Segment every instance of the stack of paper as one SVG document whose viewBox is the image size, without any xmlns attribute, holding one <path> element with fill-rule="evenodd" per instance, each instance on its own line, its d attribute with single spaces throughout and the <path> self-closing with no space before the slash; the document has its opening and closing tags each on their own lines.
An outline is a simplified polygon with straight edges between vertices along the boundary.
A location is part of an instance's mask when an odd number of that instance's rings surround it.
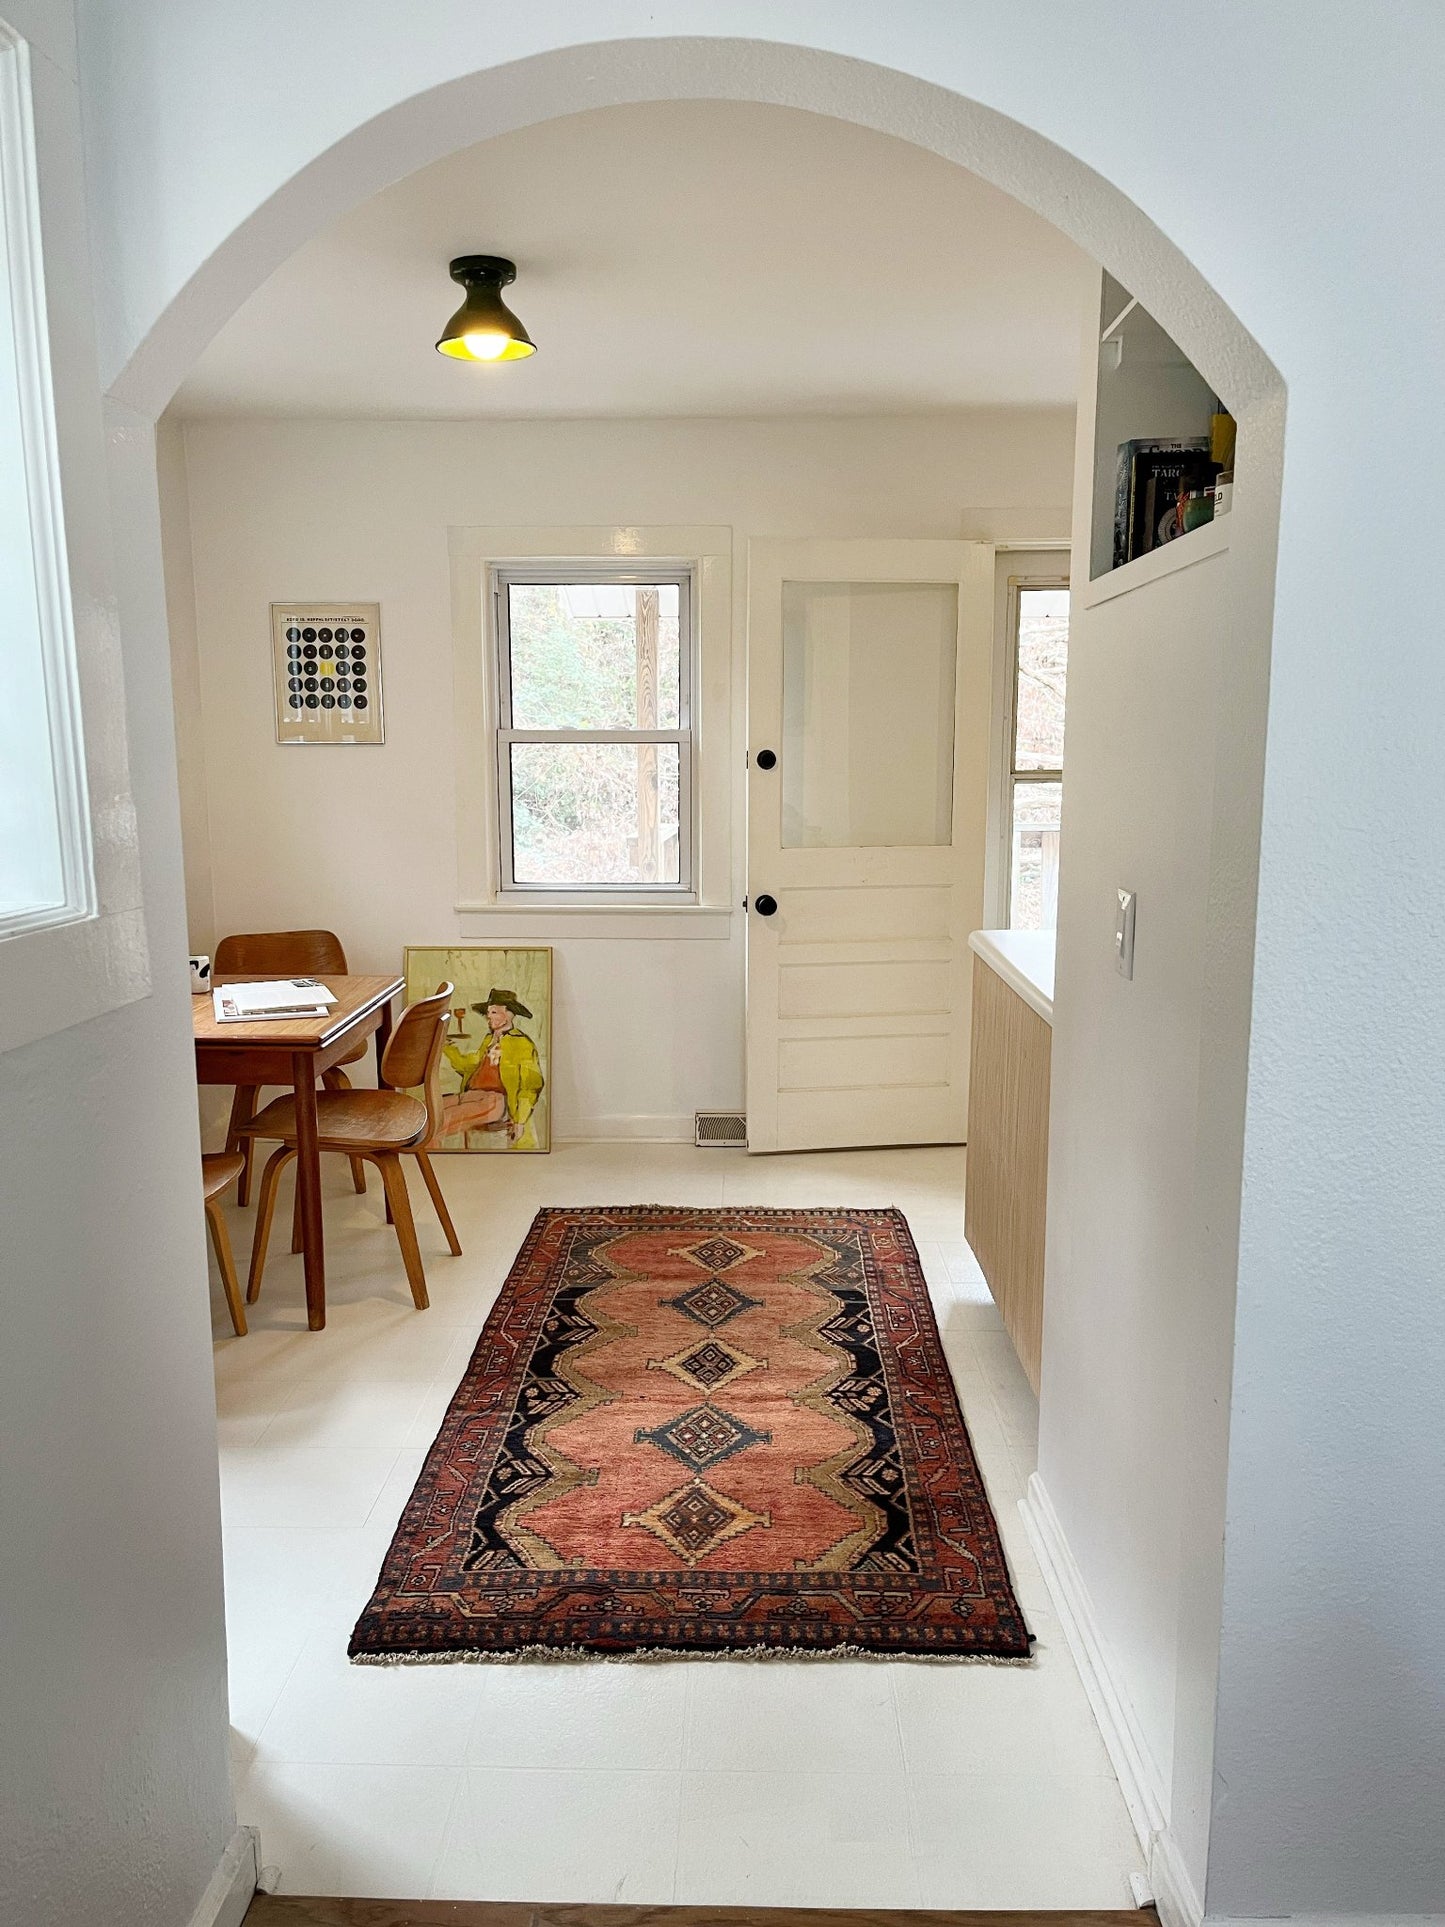
<svg viewBox="0 0 1445 1927">
<path fill-rule="evenodd" d="M 213 990 L 213 1010 L 217 1022 L 251 1022 L 272 1019 L 325 1016 L 329 1007 L 337 1001 L 335 994 L 312 977 L 290 979 L 227 984 Z"/>
</svg>

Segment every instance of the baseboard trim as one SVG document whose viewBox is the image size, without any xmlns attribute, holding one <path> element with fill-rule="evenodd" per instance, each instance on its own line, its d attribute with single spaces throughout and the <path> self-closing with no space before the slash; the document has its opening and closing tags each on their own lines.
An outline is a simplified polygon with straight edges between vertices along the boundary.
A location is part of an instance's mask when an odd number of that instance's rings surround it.
<svg viewBox="0 0 1445 1927">
<path fill-rule="evenodd" d="M 1331 1914 L 1299 1913 L 1265 1916 L 1214 1915 L 1210 1917 L 1210 1927 L 1445 1927 L 1445 1912 L 1428 1914 L 1350 1913 Z"/>
<path fill-rule="evenodd" d="M 1031 1476 L 1019 1507 L 1146 1858 L 1155 1900 L 1163 1927 L 1201 1927 L 1205 1912 L 1168 1826 L 1166 1793 L 1128 1695 L 1118 1677 L 1085 1584 L 1043 1483 L 1036 1472 Z"/>
<path fill-rule="evenodd" d="M 695 1133 L 694 1114 L 598 1114 L 574 1119 L 566 1131 L 557 1133 L 558 1142 L 582 1142 L 616 1140 L 693 1143 Z"/>
<path fill-rule="evenodd" d="M 251 1826 L 237 1826 L 190 1920 L 189 1927 L 240 1927 L 257 1889 L 260 1867 L 259 1832 Z"/>
</svg>

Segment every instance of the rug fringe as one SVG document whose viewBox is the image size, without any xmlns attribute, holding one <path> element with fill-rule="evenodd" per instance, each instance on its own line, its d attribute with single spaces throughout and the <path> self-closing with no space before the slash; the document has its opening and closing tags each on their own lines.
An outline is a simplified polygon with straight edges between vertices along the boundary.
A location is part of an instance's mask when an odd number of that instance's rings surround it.
<svg viewBox="0 0 1445 1927">
<path fill-rule="evenodd" d="M 601 1652 L 582 1646 L 556 1647 L 538 1644 L 507 1651 L 472 1649 L 435 1652 L 358 1653 L 347 1656 L 353 1665 L 388 1667 L 455 1664 L 601 1663 L 630 1664 L 680 1660 L 765 1662 L 774 1660 L 851 1661 L 1028 1668 L 1037 1665 L 1036 1655 L 1017 1656 L 965 1653 L 937 1653 L 885 1652 L 857 1646 L 839 1646 L 822 1649 L 757 1645 L 743 1648 L 710 1650 L 653 1648 L 624 1652 Z"/>
</svg>

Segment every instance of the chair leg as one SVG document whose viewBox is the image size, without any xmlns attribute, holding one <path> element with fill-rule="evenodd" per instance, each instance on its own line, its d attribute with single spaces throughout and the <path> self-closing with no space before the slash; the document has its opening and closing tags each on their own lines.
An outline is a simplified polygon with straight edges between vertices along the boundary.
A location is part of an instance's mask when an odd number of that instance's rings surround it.
<svg viewBox="0 0 1445 1927">
<path fill-rule="evenodd" d="M 296 1156 L 294 1149 L 283 1144 L 269 1158 L 262 1175 L 247 1292 L 247 1302 L 254 1303 L 258 1299 L 281 1170 L 286 1162 Z"/>
<path fill-rule="evenodd" d="M 237 1186 L 237 1203 L 243 1207 L 249 1204 L 255 1140 L 240 1135 L 240 1127 L 249 1122 L 256 1112 L 257 1087 L 236 1086 L 234 1092 L 226 1142 L 226 1152 L 242 1151 L 245 1161 Z"/>
<path fill-rule="evenodd" d="M 365 1161 L 359 1157 L 351 1157 L 349 1161 L 355 1193 L 365 1194 L 367 1184 L 365 1169 Z"/>
<path fill-rule="evenodd" d="M 453 1255 L 462 1255 L 462 1248 L 429 1155 L 419 1150 L 415 1155 L 429 1193 Z"/>
<path fill-rule="evenodd" d="M 247 1334 L 247 1322 L 240 1294 L 233 1253 L 226 1224 L 218 1199 L 206 1200 L 205 1209 L 207 1223 L 216 1257 L 234 1333 L 239 1337 Z"/>
<path fill-rule="evenodd" d="M 428 1308 L 429 1300 L 401 1158 L 394 1154 L 382 1154 L 375 1159 L 381 1174 L 387 1199 L 390 1204 L 399 1244 L 415 1304 L 418 1309 Z"/>
</svg>

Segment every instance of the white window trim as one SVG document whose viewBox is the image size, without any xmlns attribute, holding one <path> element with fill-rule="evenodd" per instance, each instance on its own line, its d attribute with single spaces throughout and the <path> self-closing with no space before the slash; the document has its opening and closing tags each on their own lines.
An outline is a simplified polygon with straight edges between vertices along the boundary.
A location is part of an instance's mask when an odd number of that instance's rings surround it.
<svg viewBox="0 0 1445 1927">
<path fill-rule="evenodd" d="M 131 795 L 119 657 L 99 381 L 89 317 L 92 303 L 77 80 L 60 47 L 35 48 L 0 19 L 0 85 L 6 89 L 5 212 L 12 250 L 17 351 L 47 684 L 60 751 L 57 766 L 66 823 L 66 906 L 12 925 L 0 940 L 0 1052 L 17 1048 L 149 995 L 151 986 L 135 813 Z"/>
<path fill-rule="evenodd" d="M 733 746 L 734 674 L 731 528 L 699 525 L 604 527 L 454 527 L 448 531 L 452 573 L 458 889 L 455 907 L 460 936 L 528 937 L 550 921 L 597 939 L 668 937 L 727 939 L 733 929 Z M 692 888 L 682 900 L 664 888 L 579 892 L 501 891 L 500 810 L 494 753 L 499 711 L 487 589 L 494 571 L 603 564 L 640 566 L 643 562 L 691 572 L 694 588 L 695 663 L 692 693 L 694 842 Z"/>
<path fill-rule="evenodd" d="M 607 905 L 644 898 L 656 907 L 695 902 L 696 795 L 694 781 L 695 744 L 693 691 L 697 678 L 696 576 L 692 564 L 638 557 L 636 567 L 583 560 L 498 564 L 488 569 L 491 655 L 497 691 L 496 753 L 500 879 L 498 900 Z M 653 729 L 541 730 L 516 727 L 510 712 L 510 621 L 506 593 L 508 585 L 566 581 L 619 584 L 656 583 L 678 586 L 680 630 L 678 727 Z M 516 880 L 514 837 L 507 832 L 511 814 L 511 746 L 519 742 L 593 742 L 597 741 L 676 744 L 679 754 L 679 881 L 672 883 L 574 885 L 561 889 Z"/>
</svg>

